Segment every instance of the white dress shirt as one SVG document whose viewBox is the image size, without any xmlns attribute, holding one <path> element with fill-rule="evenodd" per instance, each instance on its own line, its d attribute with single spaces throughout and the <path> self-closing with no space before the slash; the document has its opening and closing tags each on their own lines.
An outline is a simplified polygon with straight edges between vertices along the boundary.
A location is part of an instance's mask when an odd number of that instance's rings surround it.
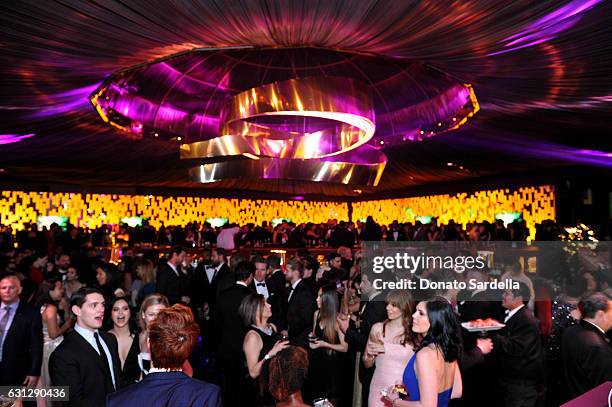
<svg viewBox="0 0 612 407">
<path fill-rule="evenodd" d="M 94 332 L 98 332 L 98 337 L 103 348 L 104 349 L 112 377 L 112 380 L 116 390 L 118 385 L 116 384 L 115 375 L 113 367 L 112 355 L 110 350 L 100 334 L 99 334 L 98 330 L 92 331 L 88 329 L 81 327 L 78 323 L 74 325 L 74 330 L 78 333 L 92 346 L 96 353 L 100 354 L 97 345 L 96 341 L 94 337 Z"/>
<path fill-rule="evenodd" d="M 267 286 L 265 282 L 265 280 L 260 282 L 254 279 L 254 282 L 257 293 L 263 295 L 267 301 L 269 294 Z"/>
<path fill-rule="evenodd" d="M 177 269 L 178 268 L 171 263 L 169 262 L 167 263 L 169 267 L 173 270 L 176 275 L 180 277 L 180 275 Z"/>
<path fill-rule="evenodd" d="M 523 304 L 518 307 L 513 309 L 514 310 L 508 310 L 507 313 L 506 318 L 505 316 L 504 323 L 505 323 L 515 314 L 522 308 L 526 305 Z"/>
</svg>

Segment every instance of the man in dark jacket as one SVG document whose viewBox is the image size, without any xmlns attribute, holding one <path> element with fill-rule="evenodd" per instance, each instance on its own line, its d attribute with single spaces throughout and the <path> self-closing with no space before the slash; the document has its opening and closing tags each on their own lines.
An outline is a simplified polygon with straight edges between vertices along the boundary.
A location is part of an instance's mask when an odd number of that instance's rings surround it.
<svg viewBox="0 0 612 407">
<path fill-rule="evenodd" d="M 223 378 L 224 405 L 231 406 L 238 405 L 240 393 L 240 385 L 247 372 L 245 365 L 244 353 L 242 349 L 245 332 L 245 328 L 238 312 L 241 303 L 244 298 L 254 291 L 248 288 L 252 281 L 255 268 L 253 263 L 246 261 L 238 263 L 234 272 L 236 283 L 232 286 L 222 291 L 217 301 L 214 318 L 215 334 L 219 336 L 219 345 L 217 353 L 218 362 Z"/>
<path fill-rule="evenodd" d="M 384 321 L 387 317 L 386 308 L 386 299 L 384 294 L 374 288 L 367 274 L 362 274 L 359 287 L 362 300 L 359 317 L 357 321 L 342 318 L 342 315 L 338 319 L 339 328 L 345 333 L 345 340 L 349 346 L 350 351 L 364 353 L 370 331 L 372 326 L 376 323 Z M 359 372 L 359 377 L 362 387 L 362 406 L 367 407 L 370 385 L 374 371 L 374 367 L 367 369 L 360 359 Z M 382 276 L 382 281 L 391 281 L 386 279 Z M 366 296 L 368 300 L 363 301 Z"/>
<path fill-rule="evenodd" d="M 588 391 L 602 383 L 612 380 L 612 347 L 606 332 L 612 329 L 612 299 L 602 293 L 595 293 L 581 301 L 579 307 L 582 312 L 582 319 L 578 325 L 570 327 L 563 333 L 561 350 L 563 359 L 564 371 L 571 398 L 574 398 Z"/>
<path fill-rule="evenodd" d="M 10 275 L 0 279 L 0 386 L 12 386 L 24 384 L 35 387 L 40 376 L 43 348 L 42 325 L 40 312 L 34 309 L 24 302 L 20 301 L 19 296 L 22 289 L 20 281 L 16 276 Z"/>
<path fill-rule="evenodd" d="M 539 323 L 525 304 L 530 300 L 530 292 L 528 287 L 525 283 L 515 281 L 519 288 L 505 290 L 501 303 L 508 311 L 504 322 L 507 326 L 497 335 L 493 336 L 494 350 L 498 353 L 500 362 L 499 378 L 501 383 L 504 406 L 535 406 L 541 393 L 541 380 L 543 376 L 542 349 L 539 331 Z"/>
</svg>

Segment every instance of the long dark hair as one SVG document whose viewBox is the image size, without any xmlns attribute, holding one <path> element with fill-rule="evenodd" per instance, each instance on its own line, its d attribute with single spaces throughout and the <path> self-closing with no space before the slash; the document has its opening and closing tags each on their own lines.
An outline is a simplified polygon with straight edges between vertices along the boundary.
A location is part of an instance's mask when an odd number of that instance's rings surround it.
<svg viewBox="0 0 612 407">
<path fill-rule="evenodd" d="M 336 329 L 337 325 L 337 317 L 339 309 L 339 301 L 337 291 L 335 286 L 327 285 L 321 288 L 322 293 L 321 296 L 321 308 L 319 312 L 319 318 L 320 322 L 323 326 L 323 331 L 324 339 L 330 343 L 335 344 L 339 342 L 338 334 Z"/>
<path fill-rule="evenodd" d="M 107 305 L 106 314 L 108 316 L 106 322 L 107 330 L 114 329 L 114 324 L 112 320 L 112 312 L 113 308 L 117 302 L 122 301 L 126 302 L 127 305 L 130 312 L 130 318 L 128 321 L 128 325 L 130 334 L 135 335 L 139 333 L 139 330 L 136 323 L 135 312 L 129 301 L 127 297 L 113 297 Z"/>
<path fill-rule="evenodd" d="M 44 305 L 53 305 L 57 308 L 59 306 L 59 302 L 54 300 L 51 296 L 50 292 L 55 289 L 55 287 L 58 282 L 62 283 L 62 278 L 59 276 L 53 276 L 43 281 L 39 287 L 34 304 L 38 311 Z"/>
<path fill-rule="evenodd" d="M 421 341 L 415 348 L 415 352 L 432 344 L 443 353 L 444 360 L 449 363 L 457 360 L 460 356 L 462 348 L 462 343 L 460 326 L 459 321 L 451 305 L 445 298 L 439 297 L 435 297 L 430 300 L 426 301 L 427 316 L 430 324 L 430 328 Z"/>
</svg>

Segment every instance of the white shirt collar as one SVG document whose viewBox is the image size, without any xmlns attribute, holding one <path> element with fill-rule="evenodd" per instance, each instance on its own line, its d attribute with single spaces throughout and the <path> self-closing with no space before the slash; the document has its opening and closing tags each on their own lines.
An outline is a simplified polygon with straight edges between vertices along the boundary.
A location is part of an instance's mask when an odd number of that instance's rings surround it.
<svg viewBox="0 0 612 407">
<path fill-rule="evenodd" d="M 98 332 L 98 330 L 91 330 L 80 325 L 79 326 L 78 321 L 74 326 L 74 330 L 87 340 L 88 342 L 92 343 L 95 341 L 94 334 L 96 332 Z"/>
<path fill-rule="evenodd" d="M 9 305 L 10 304 L 5 304 L 4 302 L 0 302 L 0 309 L 2 309 L 3 310 L 5 306 L 7 306 L 11 309 L 13 316 L 19 306 L 20 302 L 19 298 L 17 301 Z"/>
<path fill-rule="evenodd" d="M 301 278 L 299 279 L 294 283 L 291 285 L 293 290 L 294 289 L 296 288 L 296 287 L 302 279 Z"/>
<path fill-rule="evenodd" d="M 588 323 L 596 327 L 602 334 L 606 335 L 606 332 L 600 327 L 596 324 L 592 322 L 585 319 L 583 319 L 583 321 Z"/>
<path fill-rule="evenodd" d="M 370 301 L 379 294 L 380 294 L 380 291 L 374 291 L 368 295 L 368 300 Z"/>
<path fill-rule="evenodd" d="M 236 284 L 243 285 L 241 286 L 247 287 L 247 284 L 242 281 L 237 281 Z"/>
<path fill-rule="evenodd" d="M 505 319 L 505 321 L 507 321 L 522 308 L 526 305 L 523 304 L 518 307 L 513 309 L 514 310 L 509 310 L 507 315 Z"/>
<path fill-rule="evenodd" d="M 167 263 L 176 274 L 179 275 L 177 268 L 177 267 L 170 262 Z"/>
</svg>

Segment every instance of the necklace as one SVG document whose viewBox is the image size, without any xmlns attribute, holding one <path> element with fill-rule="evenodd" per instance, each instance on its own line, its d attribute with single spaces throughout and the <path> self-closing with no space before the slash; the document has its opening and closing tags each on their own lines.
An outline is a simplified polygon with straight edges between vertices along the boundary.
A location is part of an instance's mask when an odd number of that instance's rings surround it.
<svg viewBox="0 0 612 407">
<path fill-rule="evenodd" d="M 265 328 L 261 328 L 253 324 L 251 326 L 255 328 L 269 336 L 272 335 L 273 331 L 271 326 L 269 325 L 268 324 Z"/>
</svg>

